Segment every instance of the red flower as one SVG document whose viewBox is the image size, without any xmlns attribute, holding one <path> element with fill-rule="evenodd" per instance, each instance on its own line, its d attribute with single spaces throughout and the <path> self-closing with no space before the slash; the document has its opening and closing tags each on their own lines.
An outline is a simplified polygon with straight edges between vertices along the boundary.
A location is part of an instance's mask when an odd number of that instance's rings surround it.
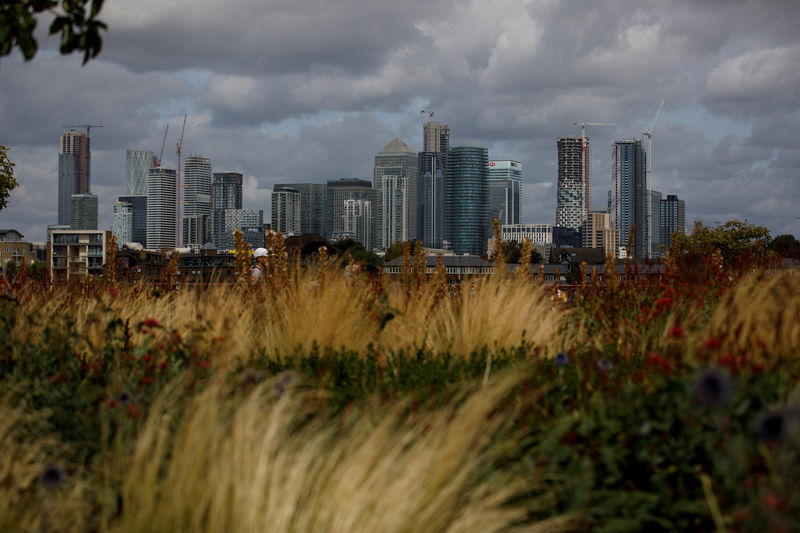
<svg viewBox="0 0 800 533">
<path fill-rule="evenodd" d="M 142 360 L 147 364 L 151 363 L 153 359 L 149 354 L 147 354 L 142 357 Z"/>
<path fill-rule="evenodd" d="M 135 419 L 141 418 L 142 415 L 140 410 L 139 409 L 136 405 L 136 404 L 131 403 L 128 407 L 128 415 L 132 418 L 137 418 Z"/>
<path fill-rule="evenodd" d="M 211 360 L 209 359 L 201 359 L 197 361 L 198 366 L 202 368 L 209 368 L 212 364 Z"/>
<path fill-rule="evenodd" d="M 670 329 L 669 334 L 674 337 L 678 338 L 682 337 L 685 331 L 684 330 L 680 325 L 676 324 Z"/>
<path fill-rule="evenodd" d="M 713 337 L 711 337 L 706 340 L 704 344 L 706 348 L 712 349 L 715 350 L 720 348 L 721 344 L 721 340 L 717 338 Z"/>
<path fill-rule="evenodd" d="M 659 354 L 655 352 L 651 352 L 648 356 L 645 364 L 649 367 L 655 367 L 660 369 L 666 373 L 671 373 L 672 369 L 672 363 Z"/>
<path fill-rule="evenodd" d="M 153 383 L 155 379 L 152 375 L 146 375 L 141 378 L 140 383 L 144 385 L 147 385 Z"/>
<path fill-rule="evenodd" d="M 719 364 L 728 368 L 732 374 L 738 373 L 739 367 L 734 356 L 730 354 L 725 354 L 718 359 Z"/>
<path fill-rule="evenodd" d="M 151 328 L 159 326 L 159 322 L 154 318 L 147 318 L 143 323 L 145 327 L 146 326 Z"/>
<path fill-rule="evenodd" d="M 108 399 L 106 402 L 106 406 L 109 408 L 117 407 L 116 406 L 117 404 L 116 400 L 112 399 Z"/>
</svg>

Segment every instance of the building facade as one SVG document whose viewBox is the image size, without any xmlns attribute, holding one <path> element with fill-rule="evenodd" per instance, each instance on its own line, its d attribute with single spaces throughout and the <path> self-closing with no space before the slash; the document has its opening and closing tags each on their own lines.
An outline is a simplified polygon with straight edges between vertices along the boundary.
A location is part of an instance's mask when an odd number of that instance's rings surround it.
<svg viewBox="0 0 800 533">
<path fill-rule="evenodd" d="M 582 248 L 602 248 L 606 257 L 610 254 L 615 257 L 617 244 L 616 233 L 611 222 L 611 214 L 606 211 L 590 211 L 581 233 L 582 235 Z"/>
<path fill-rule="evenodd" d="M 398 138 L 394 139 L 377 153 L 374 162 L 373 187 L 377 192 L 376 218 L 377 230 L 377 240 L 376 244 L 378 249 L 387 249 L 394 243 L 417 238 L 417 214 L 418 208 L 417 185 L 419 170 L 419 157 L 408 145 Z"/>
<path fill-rule="evenodd" d="M 83 193 L 81 194 L 73 194 L 71 197 L 71 221 L 70 225 L 72 229 L 89 230 L 93 230 L 98 229 L 98 196 L 90 193 Z"/>
<path fill-rule="evenodd" d="M 375 246 L 376 238 L 376 218 L 377 192 L 372 186 L 372 182 L 355 178 L 346 178 L 338 180 L 328 180 L 327 185 L 327 204 L 326 217 L 328 221 L 326 225 L 327 231 L 326 239 L 332 239 L 344 233 L 344 208 L 346 200 L 368 200 L 371 204 L 372 217 L 370 242 Z"/>
<path fill-rule="evenodd" d="M 579 138 L 573 137 L 557 138 L 558 169 L 557 174 L 557 193 L 556 226 L 572 228 L 578 230 L 588 216 L 590 201 L 590 181 L 589 166 L 590 152 L 588 139 Z"/>
<path fill-rule="evenodd" d="M 348 199 L 344 201 L 343 212 L 343 232 L 338 238 L 350 237 L 361 243 L 365 249 L 369 250 L 373 249 L 374 244 L 371 240 L 374 233 L 372 225 L 374 219 L 372 212 L 372 202 L 365 200 Z"/>
<path fill-rule="evenodd" d="M 522 190 L 522 163 L 514 160 L 490 160 L 489 165 L 489 207 L 490 225 L 495 218 L 499 220 L 501 225 L 507 225 L 520 224 L 521 216 Z"/>
<path fill-rule="evenodd" d="M 222 235 L 222 240 L 220 244 L 216 245 L 219 250 L 235 250 L 234 233 L 236 229 L 240 229 L 243 234 L 244 241 L 250 244 L 252 250 L 253 249 L 264 246 L 265 238 L 263 223 L 263 210 L 245 209 L 226 209 L 222 211 L 221 219 L 223 228 Z"/>
<path fill-rule="evenodd" d="M 68 130 L 63 132 L 59 139 L 58 170 L 58 225 L 71 225 L 71 218 L 72 214 L 71 199 L 74 194 L 90 193 L 90 151 L 88 134 L 74 130 Z"/>
<path fill-rule="evenodd" d="M 36 252 L 34 251 L 32 243 L 22 241 L 23 235 L 16 230 L 12 229 L 0 229 L 0 268 L 4 271 L 8 270 L 12 264 L 17 268 L 23 264 L 31 264 L 36 258 Z"/>
<path fill-rule="evenodd" d="M 48 265 L 51 279 L 55 281 L 67 280 L 75 276 L 100 275 L 106 262 L 110 232 L 103 230 L 71 230 L 52 230 L 50 237 L 50 260 Z"/>
<path fill-rule="evenodd" d="M 146 196 L 148 171 L 150 167 L 154 166 L 154 155 L 152 151 L 146 150 L 126 149 L 126 195 L 139 196 Z"/>
<path fill-rule="evenodd" d="M 418 154 L 418 165 L 419 171 L 417 187 L 418 203 L 417 223 L 418 227 L 418 238 L 422 239 L 424 247 L 440 249 L 445 238 L 446 232 L 445 198 L 446 194 L 445 181 L 447 154 L 449 147 L 450 127 L 431 120 L 423 126 L 423 151 Z"/>
<path fill-rule="evenodd" d="M 173 249 L 177 246 L 177 176 L 176 170 L 163 167 L 153 167 L 148 170 L 147 186 L 146 233 L 147 248 L 152 250 Z"/>
<path fill-rule="evenodd" d="M 121 248 L 123 244 L 127 243 L 134 242 L 133 237 L 133 207 L 131 203 L 118 200 L 113 209 L 113 215 L 112 234 L 115 238 L 118 246 Z"/>
<path fill-rule="evenodd" d="M 479 147 L 452 147 L 448 152 L 446 187 L 447 240 L 451 249 L 457 254 L 483 255 L 486 251 L 488 234 L 486 222 L 488 218 L 489 205 L 488 184 L 489 161 L 487 148 Z"/>
<path fill-rule="evenodd" d="M 296 235 L 301 235 L 301 195 L 299 191 L 290 187 L 280 187 L 276 186 L 271 194 L 271 229 L 281 233 L 285 236 Z"/>
<path fill-rule="evenodd" d="M 242 209 L 243 174 L 236 172 L 221 172 L 212 174 L 212 194 L 211 241 L 218 249 L 230 249 L 221 245 L 228 242 L 227 238 L 232 236 L 225 234 L 225 221 L 224 210 L 229 209 Z"/>
<path fill-rule="evenodd" d="M 636 259 L 646 258 L 649 247 L 649 235 L 648 218 L 650 203 L 645 180 L 646 174 L 646 154 L 639 139 L 614 142 L 612 149 L 612 224 L 617 233 L 617 249 L 626 248 L 633 232 L 631 255 Z"/>
<path fill-rule="evenodd" d="M 321 236 L 325 236 L 327 232 L 327 219 L 326 215 L 327 201 L 327 194 L 328 188 L 326 184 L 310 183 L 297 183 L 293 184 L 276 184 L 274 188 L 281 188 L 286 187 L 294 189 L 300 193 L 300 234 L 315 234 Z"/>
<path fill-rule="evenodd" d="M 661 214 L 662 192 L 650 190 L 649 218 L 648 223 L 650 240 L 648 256 L 653 259 L 660 259 L 664 256 L 661 244 Z"/>
<path fill-rule="evenodd" d="M 677 195 L 667 195 L 667 198 L 661 201 L 660 218 L 660 243 L 662 250 L 668 250 L 672 244 L 673 236 L 676 232 L 680 234 L 685 234 L 685 201 L 678 198 Z"/>
<path fill-rule="evenodd" d="M 181 242 L 184 247 L 197 248 L 211 241 L 211 221 L 212 203 L 211 199 L 212 187 L 212 168 L 211 159 L 197 155 L 191 155 L 185 158 L 182 176 L 183 186 L 183 203 L 181 224 L 182 228 L 182 237 Z"/>
</svg>

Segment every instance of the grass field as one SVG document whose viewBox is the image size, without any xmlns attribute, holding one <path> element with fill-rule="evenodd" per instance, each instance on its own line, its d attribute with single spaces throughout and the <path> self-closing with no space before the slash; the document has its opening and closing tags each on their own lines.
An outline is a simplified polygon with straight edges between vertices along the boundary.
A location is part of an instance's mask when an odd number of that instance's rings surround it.
<svg viewBox="0 0 800 533">
<path fill-rule="evenodd" d="M 23 278 L 0 286 L 0 531 L 675 531 L 794 531 L 800 521 L 800 319 L 800 276 L 758 271 L 730 277 L 714 271 L 697 282 L 669 269 L 664 279 L 648 284 L 592 281 L 577 287 L 566 304 L 553 296 L 553 287 L 501 275 L 455 287 L 410 269 L 398 280 L 347 274 L 335 264 L 322 263 L 302 271 L 292 265 L 274 265 L 266 282 L 164 293 L 152 287 L 86 284 L 51 288 Z"/>
</svg>

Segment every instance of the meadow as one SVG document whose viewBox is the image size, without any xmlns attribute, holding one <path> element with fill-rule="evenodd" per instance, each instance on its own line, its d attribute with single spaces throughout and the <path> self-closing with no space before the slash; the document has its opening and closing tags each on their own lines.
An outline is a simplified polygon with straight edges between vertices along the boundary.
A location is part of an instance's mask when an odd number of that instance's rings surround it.
<svg viewBox="0 0 800 533">
<path fill-rule="evenodd" d="M 764 269 L 728 270 L 713 256 L 688 268 L 671 261 L 663 278 L 647 281 L 583 278 L 564 303 L 554 287 L 504 273 L 449 286 L 441 269 L 431 276 L 414 269 L 408 252 L 400 279 L 346 270 L 323 255 L 311 268 L 284 261 L 271 261 L 265 284 L 252 285 L 244 258 L 237 284 L 172 288 L 114 283 L 113 271 L 104 279 L 53 287 L 19 275 L 13 283 L 0 277 L 0 531 L 136 532 L 141 531 L 397 531 L 795 531 L 800 518 L 800 275 Z"/>
</svg>

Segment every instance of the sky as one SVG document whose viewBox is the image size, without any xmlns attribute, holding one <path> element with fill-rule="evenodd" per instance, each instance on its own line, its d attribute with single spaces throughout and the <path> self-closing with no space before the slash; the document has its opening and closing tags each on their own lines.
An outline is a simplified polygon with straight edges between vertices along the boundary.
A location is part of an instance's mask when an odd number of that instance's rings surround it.
<svg viewBox="0 0 800 533">
<path fill-rule="evenodd" d="M 229 0 L 105 0 L 100 17 L 107 25 L 100 56 L 81 67 L 82 55 L 62 56 L 57 53 L 58 37 L 47 36 L 48 19 L 38 22 L 39 54 L 27 63 L 18 51 L 0 59 L 0 143 L 8 147 L 19 187 L 12 192 L 8 207 L 0 212 L 0 228 L 16 228 L 30 241 L 45 241 L 46 226 L 57 222 L 57 142 L 65 124 L 103 124 L 92 130 L 92 192 L 99 196 L 99 228 L 111 229 L 113 204 L 125 191 L 125 149 L 160 150 L 165 125 L 169 126 L 163 165 L 176 166 L 176 147 L 184 114 L 188 115 L 181 153 L 210 157 L 214 171 L 238 171 L 244 174 L 244 208 L 269 210 L 269 193 L 276 182 L 319 182 L 346 177 L 371 179 L 375 153 L 397 136 L 416 150 L 422 149 L 423 109 L 451 127 L 451 146 L 486 146 L 492 159 L 513 159 L 523 162 L 523 223 L 554 223 L 556 204 L 557 137 L 581 134 L 572 122 L 610 122 L 615 126 L 590 127 L 592 209 L 604 209 L 611 184 L 611 145 L 615 141 L 641 137 L 646 122 L 652 126 L 652 189 L 685 199 L 688 230 L 696 219 L 711 224 L 737 218 L 768 227 L 772 235 L 800 233 L 800 3 L 795 0 L 526 0 Z M 655 124 L 651 124 L 662 99 L 667 101 Z"/>
</svg>

